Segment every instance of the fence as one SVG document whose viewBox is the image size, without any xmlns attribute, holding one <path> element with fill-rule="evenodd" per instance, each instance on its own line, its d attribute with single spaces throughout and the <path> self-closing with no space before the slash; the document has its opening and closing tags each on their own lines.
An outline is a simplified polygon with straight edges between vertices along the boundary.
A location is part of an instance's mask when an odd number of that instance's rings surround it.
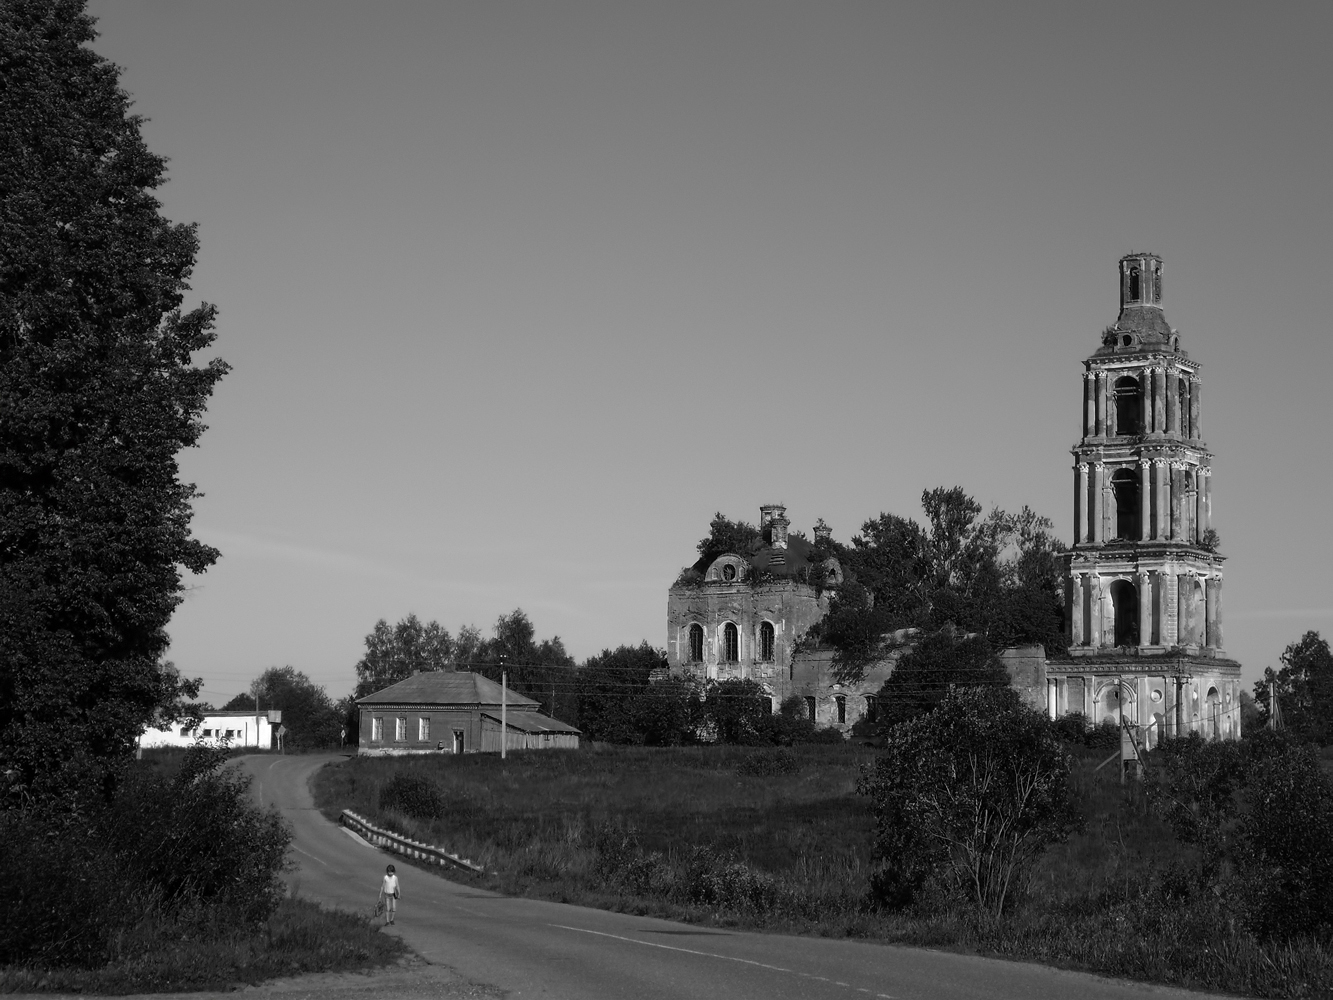
<svg viewBox="0 0 1333 1000">
<path fill-rule="evenodd" d="M 344 809 L 339 817 L 342 825 L 356 832 L 372 844 L 431 864 L 448 865 L 473 872 L 484 873 L 484 868 L 435 846 L 418 842 L 373 825 L 352 811 Z"/>
</svg>

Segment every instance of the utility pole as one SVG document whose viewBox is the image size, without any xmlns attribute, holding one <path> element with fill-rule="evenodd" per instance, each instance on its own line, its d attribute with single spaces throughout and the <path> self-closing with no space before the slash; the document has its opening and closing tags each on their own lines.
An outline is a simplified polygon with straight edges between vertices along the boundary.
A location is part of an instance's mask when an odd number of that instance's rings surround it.
<svg viewBox="0 0 1333 1000">
<path fill-rule="evenodd" d="M 507 743 L 507 673 L 505 667 L 505 654 L 501 653 L 499 658 L 501 662 L 502 671 L 501 680 L 501 708 L 502 712 L 501 755 L 502 760 L 506 759 Z"/>
</svg>

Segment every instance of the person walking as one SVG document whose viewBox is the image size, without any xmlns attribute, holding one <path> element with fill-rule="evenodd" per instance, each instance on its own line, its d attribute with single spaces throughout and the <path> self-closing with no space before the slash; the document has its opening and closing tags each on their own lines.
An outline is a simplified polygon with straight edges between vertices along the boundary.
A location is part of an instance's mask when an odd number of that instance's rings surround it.
<svg viewBox="0 0 1333 1000">
<path fill-rule="evenodd" d="M 380 889 L 379 903 L 384 912 L 386 925 L 394 925 L 396 912 L 396 903 L 400 895 L 398 878 L 393 864 L 389 864 Z"/>
</svg>

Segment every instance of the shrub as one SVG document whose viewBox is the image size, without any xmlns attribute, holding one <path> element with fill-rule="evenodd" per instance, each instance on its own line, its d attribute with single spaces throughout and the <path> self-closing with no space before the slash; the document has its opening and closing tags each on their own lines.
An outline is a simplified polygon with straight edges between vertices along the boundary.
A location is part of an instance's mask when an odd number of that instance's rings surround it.
<svg viewBox="0 0 1333 1000">
<path fill-rule="evenodd" d="M 688 902 L 724 909 L 748 910 L 761 912 L 771 908 L 776 899 L 776 889 L 772 877 L 751 868 L 734 855 L 721 853 L 708 846 L 693 848 L 686 861 L 684 894 Z"/>
<path fill-rule="evenodd" d="M 1010 689 L 952 690 L 932 712 L 890 729 L 884 754 L 864 772 L 857 789 L 874 800 L 878 836 L 875 854 L 882 863 L 870 886 L 878 902 L 899 906 L 911 901 L 927 879 L 935 876 L 971 900 L 979 911 L 997 918 L 1011 903 L 1036 857 L 1051 843 L 1063 839 L 1077 823 L 1069 780 L 1069 757 L 1045 717 L 1023 705 Z"/>
<path fill-rule="evenodd" d="M 445 811 L 444 800 L 437 786 L 429 779 L 423 776 L 399 773 L 394 775 L 382 788 L 379 795 L 379 808 L 383 810 L 396 809 L 417 819 L 435 819 L 443 816 Z"/>
<path fill-rule="evenodd" d="M 1263 940 L 1280 941 L 1333 930 L 1333 782 L 1322 768 L 1316 750 L 1283 734 L 1262 730 L 1241 742 L 1205 741 L 1195 734 L 1163 744 L 1162 765 L 1151 778 L 1150 793 L 1181 841 L 1200 847 L 1202 881 L 1220 894 L 1234 897 L 1244 926 Z"/>
<path fill-rule="evenodd" d="M 278 814 L 260 811 L 250 800 L 247 779 L 221 768 L 228 751 L 202 747 L 191 748 L 174 778 L 149 768 L 130 768 L 109 803 L 99 794 L 38 803 L 0 814 L 0 885 L 0 964 L 92 967 L 106 962 L 114 946 L 145 918 L 203 923 L 254 924 L 270 916 L 284 892 L 280 878 L 290 837 Z"/>
</svg>

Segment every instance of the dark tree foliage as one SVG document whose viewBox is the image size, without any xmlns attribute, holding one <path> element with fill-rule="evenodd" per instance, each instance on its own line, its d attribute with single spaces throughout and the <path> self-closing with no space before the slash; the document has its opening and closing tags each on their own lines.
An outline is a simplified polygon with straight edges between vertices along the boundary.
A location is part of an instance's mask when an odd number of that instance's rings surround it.
<svg viewBox="0 0 1333 1000">
<path fill-rule="evenodd" d="M 282 711 L 282 725 L 286 730 L 283 746 L 294 749 L 308 749 L 337 746 L 339 742 L 339 733 L 344 724 L 344 715 L 332 701 L 322 686 L 317 685 L 304 673 L 289 666 L 269 668 L 251 683 L 248 693 L 239 695 L 223 706 L 223 710 L 260 710 L 278 709 Z"/>
<path fill-rule="evenodd" d="M 206 401 L 227 367 L 218 359 L 196 368 L 193 356 L 213 343 L 214 308 L 180 309 L 197 248 L 195 229 L 163 219 L 152 193 L 164 180 L 164 160 L 147 150 L 115 67 L 88 48 L 96 33 L 79 0 L 9 0 L 0 6 L 0 423 L 0 766 L 15 787 L 55 787 L 59 768 L 72 780 L 99 774 L 108 782 L 156 710 L 198 689 L 159 668 L 169 618 L 181 598 L 180 567 L 199 574 L 219 555 L 189 535 L 193 486 L 178 480 L 177 453 L 199 440 Z"/>
<path fill-rule="evenodd" d="M 700 555 L 693 567 L 697 572 L 702 572 L 719 556 L 729 552 L 747 556 L 762 545 L 762 537 L 759 529 L 745 522 L 734 522 L 726 518 L 721 512 L 717 512 L 711 522 L 709 535 L 698 542 L 697 549 Z"/>
<path fill-rule="evenodd" d="M 1051 522 L 1026 508 L 1014 516 L 997 509 L 982 517 L 982 507 L 959 487 L 930 489 L 921 495 L 928 526 L 887 513 L 865 523 L 842 558 L 852 584 L 840 588 L 823 620 L 811 632 L 811 637 L 837 650 L 835 668 L 844 681 L 858 680 L 866 667 L 893 648 L 885 638 L 902 629 L 919 629 L 931 634 L 947 626 L 984 635 L 994 648 L 1037 642 L 1056 655 L 1067 651 L 1058 557 L 1064 548 L 1051 534 Z"/>
<path fill-rule="evenodd" d="M 1015 902 L 1036 859 L 1049 844 L 1063 840 L 1079 821 L 1069 784 L 1069 755 L 1046 717 L 1024 706 L 1008 688 L 972 688 L 952 691 L 930 712 L 891 730 L 884 752 L 862 776 L 857 790 L 871 798 L 877 821 L 876 857 L 880 865 L 872 880 L 872 898 L 890 909 L 908 905 L 928 880 L 937 880 L 969 900 L 980 912 L 996 918 Z"/>
<path fill-rule="evenodd" d="M 1266 667 L 1264 678 L 1254 685 L 1254 699 L 1259 709 L 1258 725 L 1266 725 L 1271 713 L 1271 689 L 1275 686 L 1283 725 L 1299 738 L 1323 745 L 1333 744 L 1333 654 L 1327 641 L 1316 631 L 1307 631 L 1299 641 L 1289 644 L 1281 655 L 1282 667 L 1276 671 Z"/>
<path fill-rule="evenodd" d="M 654 727 L 654 720 L 648 716 L 658 707 L 650 696 L 650 676 L 654 670 L 664 670 L 668 664 L 664 652 L 651 646 L 644 640 L 638 647 L 623 645 L 614 650 L 606 649 L 596 656 L 589 658 L 578 671 L 578 725 L 585 739 L 620 744 L 644 744 L 649 742 L 648 731 Z"/>
<path fill-rule="evenodd" d="M 765 745 L 773 742 L 768 733 L 768 723 L 772 715 L 771 700 L 758 683 L 752 680 L 731 679 L 708 684 L 704 706 L 705 715 L 715 732 L 718 742 L 729 744 L 752 745 Z"/>
<path fill-rule="evenodd" d="M 424 624 L 414 614 L 410 614 L 391 628 L 385 619 L 380 619 L 365 639 L 366 653 L 355 667 L 358 679 L 354 692 L 355 699 L 366 696 L 407 678 L 419 671 L 453 669 L 455 665 L 455 643 L 448 630 L 435 621 Z"/>
<path fill-rule="evenodd" d="M 985 688 L 1008 689 L 1009 678 L 988 640 L 982 635 L 963 636 L 947 629 L 918 638 L 911 650 L 902 656 L 879 692 L 880 728 L 887 729 L 932 711 L 955 688 Z"/>
<path fill-rule="evenodd" d="M 516 609 L 509 614 L 500 616 L 493 628 L 493 638 L 480 643 L 475 653 L 477 664 L 471 667 L 498 682 L 504 670 L 509 688 L 538 701 L 544 714 L 573 723 L 577 716 L 577 698 L 571 682 L 575 661 L 567 652 L 559 635 L 537 642 L 535 638 L 535 628 L 523 609 Z"/>
<path fill-rule="evenodd" d="M 1312 746 L 1287 733 L 1260 730 L 1242 741 L 1206 741 L 1196 734 L 1162 743 L 1159 763 L 1149 772 L 1149 795 L 1155 807 L 1172 826 L 1178 839 L 1199 849 L 1203 891 L 1234 900 L 1239 917 L 1248 929 L 1265 940 L 1286 940 L 1305 935 L 1326 935 L 1333 930 L 1333 783 Z"/>
</svg>

